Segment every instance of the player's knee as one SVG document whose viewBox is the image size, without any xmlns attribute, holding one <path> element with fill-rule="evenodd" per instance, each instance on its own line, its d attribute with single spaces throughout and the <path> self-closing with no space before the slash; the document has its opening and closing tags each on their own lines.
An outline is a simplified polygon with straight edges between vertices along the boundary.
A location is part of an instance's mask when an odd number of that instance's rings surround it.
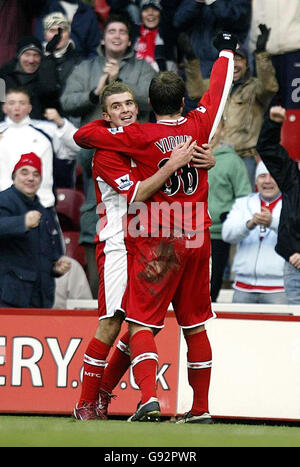
<svg viewBox="0 0 300 467">
<path fill-rule="evenodd" d="M 102 341 L 103 342 L 109 345 L 112 345 L 120 332 L 122 321 L 116 318 L 116 320 L 113 316 L 112 318 L 108 318 L 100 320 L 96 332 L 95 337 Z"/>
</svg>

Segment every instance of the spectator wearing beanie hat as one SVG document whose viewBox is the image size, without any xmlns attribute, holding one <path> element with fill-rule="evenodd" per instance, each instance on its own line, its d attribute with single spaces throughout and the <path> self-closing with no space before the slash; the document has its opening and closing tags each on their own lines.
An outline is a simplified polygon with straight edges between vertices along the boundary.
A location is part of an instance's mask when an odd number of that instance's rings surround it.
<svg viewBox="0 0 300 467">
<path fill-rule="evenodd" d="M 23 154 L 19 160 L 15 165 L 12 173 L 12 177 L 18 169 L 24 166 L 28 165 L 36 169 L 40 176 L 42 176 L 42 165 L 41 160 L 35 153 L 32 152 L 25 154 Z"/>
<path fill-rule="evenodd" d="M 136 52 L 136 58 L 145 60 L 149 62 L 157 72 L 162 71 L 177 71 L 176 52 L 174 47 L 166 47 L 164 35 L 161 25 L 161 16 L 162 8 L 160 0 L 141 0 L 140 4 L 141 24 L 136 35 L 137 37 L 134 48 Z"/>
<path fill-rule="evenodd" d="M 234 258 L 232 270 L 235 275 L 233 302 L 242 303 L 286 304 L 287 300 L 284 288 L 284 260 L 275 250 L 278 234 L 278 229 L 282 205 L 282 195 L 276 182 L 269 172 L 263 162 L 259 162 L 256 169 L 255 176 L 257 191 L 248 195 L 237 199 L 233 205 L 222 227 L 222 235 L 223 241 L 233 244 L 237 244 L 237 249 Z"/>
<path fill-rule="evenodd" d="M 300 305 L 300 199 L 300 160 L 292 157 L 282 143 L 282 127 L 287 118 L 287 114 L 286 109 L 280 106 L 272 106 L 265 118 L 258 141 L 257 147 L 259 154 L 279 185 L 283 195 L 283 200 L 282 209 L 278 233 L 278 240 L 275 248 L 277 253 L 285 260 L 284 270 L 284 281 L 286 293 L 289 305 Z"/>
<path fill-rule="evenodd" d="M 35 51 L 39 54 L 39 56 L 40 60 L 43 54 L 43 50 L 41 42 L 36 38 L 33 36 L 25 36 L 19 40 L 17 48 L 17 56 L 20 57 L 25 52 L 30 50 Z"/>
<path fill-rule="evenodd" d="M 32 105 L 31 117 L 37 119 L 44 119 L 44 112 L 47 107 L 55 107 L 59 109 L 58 101 L 59 93 L 59 85 L 55 63 L 49 57 L 45 57 L 43 53 L 43 47 L 40 41 L 35 36 L 24 36 L 19 40 L 15 58 L 2 66 L 0 70 L 0 78 L 4 79 L 6 86 L 6 90 L 21 86 L 26 88 L 30 94 Z M 4 116 L 0 110 L 0 119 L 2 120 Z"/>
<path fill-rule="evenodd" d="M 0 247 L 1 251 L 0 266 L 0 307 L 45 308 L 51 308 L 54 302 L 55 283 L 54 278 L 63 274 L 69 270 L 71 264 L 67 258 L 60 256 L 60 252 L 56 248 L 53 234 L 55 227 L 49 212 L 40 203 L 36 194 L 41 181 L 41 160 L 34 152 L 22 155 L 12 171 L 13 185 L 0 193 Z"/>
</svg>

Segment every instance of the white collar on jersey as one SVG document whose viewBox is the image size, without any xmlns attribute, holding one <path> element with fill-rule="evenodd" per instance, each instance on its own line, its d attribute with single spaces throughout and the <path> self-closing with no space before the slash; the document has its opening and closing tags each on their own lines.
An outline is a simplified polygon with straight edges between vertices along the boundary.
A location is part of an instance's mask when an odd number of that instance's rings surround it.
<svg viewBox="0 0 300 467">
<path fill-rule="evenodd" d="M 172 120 L 173 119 L 163 120 L 159 120 L 155 123 L 161 124 L 168 125 L 179 125 L 187 121 L 187 119 L 183 116 L 178 119 Z"/>
</svg>

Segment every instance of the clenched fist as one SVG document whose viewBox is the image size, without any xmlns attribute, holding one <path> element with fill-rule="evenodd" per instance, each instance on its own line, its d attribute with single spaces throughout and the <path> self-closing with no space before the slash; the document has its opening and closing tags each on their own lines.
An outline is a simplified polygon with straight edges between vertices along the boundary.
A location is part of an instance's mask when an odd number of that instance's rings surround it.
<svg viewBox="0 0 300 467">
<path fill-rule="evenodd" d="M 37 227 L 39 225 L 42 214 L 39 211 L 35 210 L 31 210 L 33 211 L 28 211 L 25 216 L 25 222 L 26 230 Z"/>
<path fill-rule="evenodd" d="M 62 275 L 69 271 L 71 267 L 71 262 L 69 259 L 69 258 L 62 256 L 56 262 L 53 269 L 55 273 Z"/>
<path fill-rule="evenodd" d="M 279 123 L 283 123 L 286 118 L 286 111 L 283 107 L 279 106 L 272 106 L 270 109 L 270 119 L 274 121 Z"/>
</svg>

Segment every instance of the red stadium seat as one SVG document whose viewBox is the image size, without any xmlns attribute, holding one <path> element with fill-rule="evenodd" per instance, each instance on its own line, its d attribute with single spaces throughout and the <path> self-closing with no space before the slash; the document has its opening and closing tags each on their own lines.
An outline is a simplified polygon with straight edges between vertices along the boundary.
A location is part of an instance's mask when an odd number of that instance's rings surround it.
<svg viewBox="0 0 300 467">
<path fill-rule="evenodd" d="M 66 249 L 66 256 L 68 256 L 78 261 L 84 269 L 86 266 L 86 259 L 85 250 L 83 246 L 78 244 L 79 240 L 79 232 L 73 231 L 63 231 L 63 235 L 65 243 Z"/>
<path fill-rule="evenodd" d="M 85 200 L 84 194 L 80 191 L 75 189 L 67 188 L 58 188 L 57 191 L 57 200 L 56 209 L 62 230 L 79 230 L 80 224 L 80 219 L 81 213 L 80 209 Z"/>
</svg>

